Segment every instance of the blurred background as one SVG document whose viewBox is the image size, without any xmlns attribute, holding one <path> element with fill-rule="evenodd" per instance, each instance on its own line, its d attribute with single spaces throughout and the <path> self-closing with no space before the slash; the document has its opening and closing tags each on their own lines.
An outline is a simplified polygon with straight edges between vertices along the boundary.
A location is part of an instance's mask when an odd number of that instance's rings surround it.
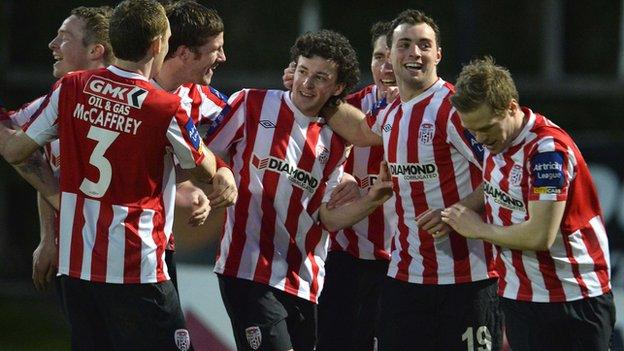
<svg viewBox="0 0 624 351">
<path fill-rule="evenodd" d="M 612 249 L 613 283 L 618 297 L 624 285 L 624 167 L 622 162 L 624 145 L 624 0 L 567 1 L 563 0 L 452 0 L 446 1 L 284 0 L 232 1 L 198 1 L 216 9 L 224 20 L 226 63 L 219 66 L 213 79 L 213 86 L 228 95 L 244 87 L 280 88 L 282 71 L 289 61 L 289 49 L 297 36 L 305 31 L 328 28 L 341 32 L 350 39 L 359 56 L 362 74 L 361 85 L 371 84 L 369 26 L 379 20 L 390 20 L 404 8 L 422 9 L 436 20 L 440 28 L 444 56 L 437 71 L 446 81 L 454 82 L 462 64 L 477 56 L 492 55 L 499 64 L 509 67 L 519 88 L 521 104 L 545 115 L 568 131 L 577 142 L 589 163 L 599 193 Z M 31 282 L 31 257 L 39 239 L 35 193 L 4 161 L 0 161 L 0 308 L 4 315 L 0 320 L 0 350 L 68 349 L 68 332 L 53 293 L 43 294 L 35 292 Z M 0 100 L 11 110 L 47 92 L 53 81 L 51 70 L 53 58 L 47 46 L 72 8 L 79 6 L 115 5 L 118 1 L 64 1 L 0 0 Z M 210 334 L 203 342 L 207 350 L 231 350 L 227 316 L 218 311 L 220 302 L 211 271 L 222 213 L 215 213 L 211 222 L 199 230 L 188 230 L 181 224 L 176 225 L 177 259 L 180 264 L 181 297 L 188 317 L 198 324 L 196 334 Z M 616 349 L 622 349 L 619 334 L 616 338 Z"/>
</svg>

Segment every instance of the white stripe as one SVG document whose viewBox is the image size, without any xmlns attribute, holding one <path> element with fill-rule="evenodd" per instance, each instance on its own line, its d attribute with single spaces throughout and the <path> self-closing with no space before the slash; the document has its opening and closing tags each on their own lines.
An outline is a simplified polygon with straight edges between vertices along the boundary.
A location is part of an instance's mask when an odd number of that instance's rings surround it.
<svg viewBox="0 0 624 351">
<path fill-rule="evenodd" d="M 124 283 L 125 252 L 126 234 L 125 222 L 128 212 L 128 208 L 124 206 L 120 206 L 112 205 L 113 217 L 111 224 L 108 231 L 108 246 L 107 259 L 106 282 L 109 283 Z"/>
<path fill-rule="evenodd" d="M 86 280 L 91 280 L 91 266 L 93 250 L 95 243 L 98 222 L 100 211 L 100 201 L 85 198 L 83 207 L 84 225 L 82 229 L 83 245 L 83 256 L 81 274 L 81 279 Z"/>
<path fill-rule="evenodd" d="M 144 209 L 140 216 L 138 226 L 138 234 L 141 239 L 141 268 L 140 279 L 141 283 L 151 283 L 157 281 L 156 269 L 157 267 L 157 257 L 156 252 L 157 246 L 152 236 L 153 230 L 153 222 L 154 210 Z"/>
<path fill-rule="evenodd" d="M 76 194 L 66 192 L 62 192 L 60 216 L 59 247 L 59 266 L 58 270 L 59 274 L 69 275 L 69 268 L 71 253 L 71 243 L 74 219 L 76 208 Z"/>
<path fill-rule="evenodd" d="M 176 117 L 174 115 L 171 120 L 166 134 L 167 138 L 173 147 L 174 152 L 182 168 L 187 169 L 193 168 L 196 166 L 191 147 L 184 138 L 183 133 Z"/>
</svg>

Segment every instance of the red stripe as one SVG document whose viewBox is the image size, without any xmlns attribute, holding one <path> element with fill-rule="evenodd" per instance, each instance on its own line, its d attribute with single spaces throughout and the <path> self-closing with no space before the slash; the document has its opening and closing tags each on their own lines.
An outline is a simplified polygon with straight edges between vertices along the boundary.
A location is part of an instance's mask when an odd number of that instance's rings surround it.
<svg viewBox="0 0 624 351">
<path fill-rule="evenodd" d="M 142 241 L 139 235 L 139 223 L 142 212 L 142 208 L 128 207 L 128 213 L 124 222 L 125 226 L 125 240 L 124 263 L 124 284 L 135 283 L 140 283 L 141 265 L 141 256 Z"/>
<path fill-rule="evenodd" d="M 315 253 L 315 249 L 319 244 L 321 240 L 322 236 L 322 227 L 315 225 L 310 228 L 310 229 L 306 236 L 305 243 L 305 249 L 307 253 L 307 260 L 311 263 L 312 275 L 312 280 L 310 284 L 310 301 L 316 304 L 319 291 L 319 274 L 320 268 L 316 260 Z"/>
<path fill-rule="evenodd" d="M 412 258 L 409 254 L 409 244 L 408 240 L 409 234 L 409 229 L 405 223 L 405 212 L 403 206 L 403 199 L 400 193 L 400 186 L 397 177 L 392 177 L 393 187 L 395 189 L 397 214 L 398 218 L 398 240 L 401 247 L 399 251 L 399 261 L 397 264 L 397 271 L 395 278 L 400 280 L 407 281 L 409 280 L 409 268 Z M 400 122 L 403 116 L 402 106 L 396 110 L 392 123 L 394 127 L 391 130 L 388 139 L 388 163 L 397 163 L 397 155 L 399 128 Z M 384 120 L 384 125 L 389 117 L 389 113 Z"/>
<path fill-rule="evenodd" d="M 424 284 L 438 284 L 438 268 L 437 255 L 435 249 L 433 237 L 427 232 L 418 228 L 419 248 L 419 252 L 422 258 L 423 270 L 422 275 Z M 423 120 L 425 109 L 430 103 L 434 95 L 433 94 L 412 107 L 407 140 L 406 145 L 410 145 L 407 150 L 407 163 L 416 163 L 420 162 L 418 153 L 419 149 L 419 143 L 418 139 L 420 126 Z M 429 208 L 425 194 L 423 182 L 410 182 L 411 192 L 411 198 L 414 208 L 414 215 L 417 216 L 424 212 Z"/>
<path fill-rule="evenodd" d="M 385 244 L 385 238 L 387 234 L 386 231 L 386 222 L 388 219 L 384 213 L 384 207 L 382 205 L 373 212 L 368 218 L 368 238 L 373 244 L 374 254 L 376 259 L 383 259 L 387 260 L 389 258 L 389 254 L 386 249 Z M 378 174 L 379 172 L 380 163 L 383 159 L 384 153 L 383 146 L 373 146 L 368 148 L 369 156 L 368 154 L 367 173 L 370 174 Z"/>
<path fill-rule="evenodd" d="M 84 212 L 84 198 L 80 196 L 76 196 L 76 201 L 74 219 L 72 227 L 69 269 L 69 275 L 73 277 L 80 278 L 82 270 L 84 243 L 82 234 L 85 225 Z"/>
<path fill-rule="evenodd" d="M 502 249 L 497 246 L 497 254 L 495 259 L 496 265 L 496 270 L 499 276 L 498 285 L 498 293 L 500 296 L 504 296 L 504 292 L 506 288 L 507 284 L 507 269 L 505 264 L 502 258 Z M 485 207 L 488 207 L 487 203 Z"/>
<path fill-rule="evenodd" d="M 109 230 L 113 217 L 113 212 L 111 206 L 100 202 L 100 207 L 97 225 L 96 224 L 95 243 L 92 251 L 91 270 L 91 280 L 96 281 L 105 282 L 106 280 L 107 259 L 108 253 Z"/>
<path fill-rule="evenodd" d="M 254 276 L 254 280 L 263 283 L 268 284 L 271 276 L 272 265 L 274 252 L 274 239 L 277 229 L 275 224 L 277 215 L 274 205 L 276 198 L 277 190 L 281 175 L 273 171 L 265 171 L 263 177 L 263 192 L 261 200 L 262 216 L 259 238 L 260 253 L 256 265 Z M 272 156 L 282 160 L 286 160 L 286 152 L 290 139 L 290 133 L 293 127 L 294 121 L 294 117 L 293 113 L 282 99 L 279 109 L 270 150 L 269 154 Z M 295 235 L 297 231 L 295 228 Z"/>
<path fill-rule="evenodd" d="M 234 218 L 232 232 L 232 240 L 229 247 L 224 269 L 224 275 L 237 276 L 242 254 L 246 239 L 246 223 L 249 213 L 249 206 L 252 196 L 249 189 L 250 179 L 250 166 L 248 162 L 244 163 L 240 171 L 239 194 L 234 210 Z M 259 111 L 267 91 L 259 91 L 251 90 L 246 93 L 241 93 L 233 103 L 232 109 L 224 119 L 224 121 L 213 135 L 218 133 L 226 123 L 227 119 L 233 115 L 241 105 L 244 100 L 247 113 L 245 115 L 248 138 L 241 160 L 249 160 L 251 159 L 256 137 L 259 119 Z M 213 140 L 210 136 L 208 140 Z M 247 99 L 243 100 L 246 95 Z"/>
<path fill-rule="evenodd" d="M 294 294 L 298 292 L 300 283 L 299 272 L 301 268 L 302 254 L 296 242 L 298 231 L 300 214 L 303 212 L 302 202 L 303 190 L 298 187 L 293 187 L 288 210 L 288 214 L 285 223 L 286 228 L 290 236 L 289 246 L 287 256 L 288 269 L 285 284 L 285 290 Z M 303 146 L 302 154 L 297 166 L 298 168 L 311 172 L 316 159 L 316 149 L 320 134 L 322 125 L 318 123 L 310 123 L 307 128 L 305 146 Z M 314 226 L 306 233 L 305 248 L 307 254 L 314 249 L 316 243 L 311 242 L 311 238 L 307 237 L 314 231 Z M 316 264 L 313 255 L 310 261 L 314 267 Z M 311 279 L 316 280 L 315 275 Z"/>
<path fill-rule="evenodd" d="M 165 210 L 163 209 L 155 212 L 152 218 L 152 238 L 156 244 L 156 273 L 158 281 L 162 281 L 167 279 L 164 273 L 164 257 L 165 249 L 167 248 L 168 240 L 164 230 L 165 220 L 163 216 Z M 171 233 L 171 238 L 173 235 Z"/>
<path fill-rule="evenodd" d="M 581 291 L 583 297 L 586 298 L 589 296 L 587 286 L 581 276 L 579 269 L 579 265 L 574 254 L 568 235 L 564 235 L 563 239 L 563 243 L 566 251 L 567 258 L 569 259 L 571 268 L 574 276 L 578 284 Z"/>
<path fill-rule="evenodd" d="M 25 123 L 22 127 L 22 131 L 27 131 L 30 126 L 42 112 L 47 106 L 49 103 L 52 95 L 57 88 L 60 88 L 62 78 L 55 83 L 50 91 L 46 96 L 37 109 L 29 119 L 29 121 Z M 54 124 L 58 123 L 58 118 L 57 118 Z"/>
<path fill-rule="evenodd" d="M 545 288 L 548 290 L 549 298 L 551 302 L 561 298 L 565 293 L 563 289 L 563 286 L 556 273 L 555 263 L 552 257 L 548 251 L 536 251 L 536 257 L 539 265 L 539 269 L 544 281 Z"/>
<path fill-rule="evenodd" d="M 457 181 L 450 146 L 446 141 L 447 137 L 447 130 L 449 119 L 449 114 L 452 107 L 448 99 L 450 92 L 444 99 L 444 101 L 439 108 L 436 119 L 440 133 L 436 133 L 433 141 L 433 145 L 442 145 L 445 147 L 434 147 L 434 156 L 440 178 L 440 189 L 442 192 L 443 202 L 445 207 L 452 205 L 460 200 Z M 449 236 L 454 266 L 455 283 L 472 282 L 471 265 L 467 241 L 464 237 L 453 231 Z M 462 126 L 453 124 L 459 134 L 463 136 L 463 130 Z"/>
</svg>

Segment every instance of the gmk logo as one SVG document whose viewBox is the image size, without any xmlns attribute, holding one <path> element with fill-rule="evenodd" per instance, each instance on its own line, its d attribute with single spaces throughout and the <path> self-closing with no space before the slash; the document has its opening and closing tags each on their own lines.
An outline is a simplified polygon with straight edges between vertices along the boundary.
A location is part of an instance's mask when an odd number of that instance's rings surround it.
<svg viewBox="0 0 624 351">
<path fill-rule="evenodd" d="M 287 176 L 288 180 L 296 186 L 311 193 L 315 191 L 318 186 L 319 182 L 312 174 L 304 170 L 298 169 L 297 167 L 290 165 L 287 161 L 270 156 L 266 158 L 260 158 L 255 154 L 254 154 L 251 161 L 252 165 L 259 170 L 270 170 Z"/>
<path fill-rule="evenodd" d="M 107 100 L 127 105 L 136 108 L 141 108 L 144 101 L 147 96 L 148 91 L 133 85 L 124 84 L 101 77 L 97 76 L 91 76 L 84 88 L 83 92 L 88 94 L 97 96 Z"/>
</svg>

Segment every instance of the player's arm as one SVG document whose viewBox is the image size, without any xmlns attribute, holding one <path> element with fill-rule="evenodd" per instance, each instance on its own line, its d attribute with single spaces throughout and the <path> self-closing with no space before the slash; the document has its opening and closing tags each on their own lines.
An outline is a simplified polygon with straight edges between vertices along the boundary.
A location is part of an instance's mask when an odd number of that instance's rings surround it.
<svg viewBox="0 0 624 351">
<path fill-rule="evenodd" d="M 335 107 L 325 106 L 320 114 L 326 118 L 330 127 L 337 133 L 353 145 L 362 147 L 376 145 L 382 145 L 383 141 L 380 135 L 373 132 L 367 123 L 365 118 L 365 114 L 357 108 L 347 103 L 342 103 Z"/>
<path fill-rule="evenodd" d="M 32 277 L 34 285 L 37 290 L 42 292 L 47 291 L 57 270 L 57 264 L 58 250 L 55 244 L 55 212 L 53 207 L 38 194 L 37 201 L 38 205 L 40 228 L 40 241 L 33 253 L 33 258 Z"/>
<path fill-rule="evenodd" d="M 393 196 L 392 183 L 390 174 L 386 162 L 381 162 L 379 177 L 366 195 L 347 205 L 329 210 L 327 207 L 327 203 L 323 203 L 320 208 L 320 219 L 325 228 L 329 231 L 336 231 L 353 225 L 372 213 L 376 208 Z"/>
<path fill-rule="evenodd" d="M 59 185 L 50 168 L 43 158 L 42 154 L 38 151 L 39 145 L 25 133 L 20 130 L 13 130 L 4 126 L 0 126 L 0 153 L 5 160 L 10 163 L 27 182 L 28 182 L 57 210 L 60 206 Z"/>
<path fill-rule="evenodd" d="M 484 223 L 480 216 L 475 212 L 460 204 L 454 205 L 442 211 L 442 220 L 452 226 L 457 232 L 466 237 L 471 238 L 481 239 L 503 247 L 518 250 L 526 250 L 537 251 L 548 250 L 553 244 L 561 223 L 565 209 L 566 201 L 538 201 L 529 201 L 528 206 L 529 219 L 524 222 L 508 226 L 501 226 Z"/>
</svg>

